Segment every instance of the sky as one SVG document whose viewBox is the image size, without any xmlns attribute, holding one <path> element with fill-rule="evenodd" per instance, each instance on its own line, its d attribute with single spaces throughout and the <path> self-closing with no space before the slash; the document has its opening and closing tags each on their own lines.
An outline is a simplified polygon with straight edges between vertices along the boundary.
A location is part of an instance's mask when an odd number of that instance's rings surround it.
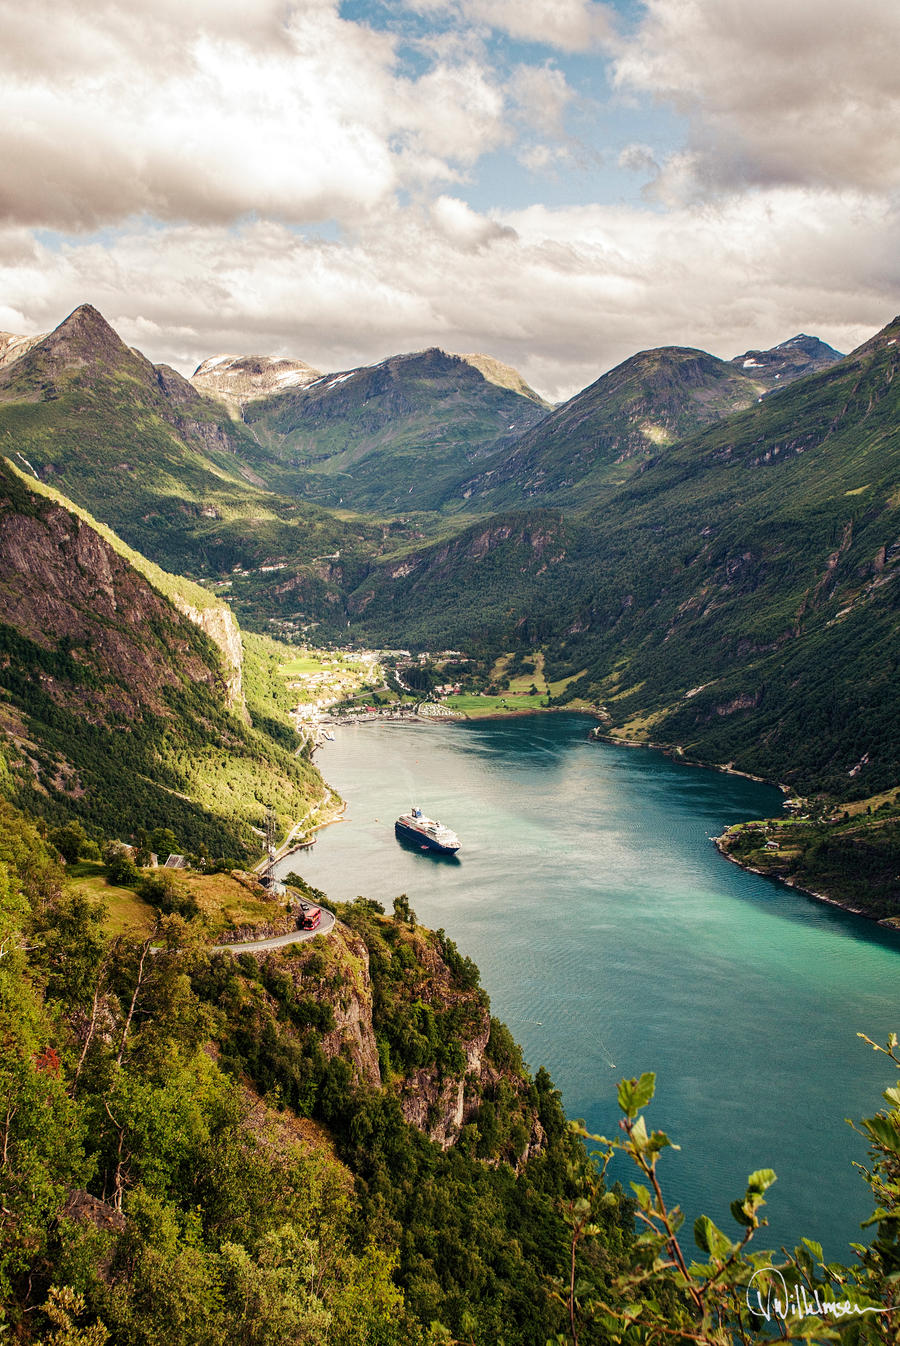
<svg viewBox="0 0 900 1346">
<path fill-rule="evenodd" d="M 637 350 L 663 345 L 697 346 L 727 358 L 807 331 L 848 352 L 900 312 L 900 5 L 891 0 L 383 0 L 0 0 L 0 329 L 26 334 L 50 330 L 81 302 L 94 303 L 128 343 L 188 374 L 205 357 L 226 353 L 292 355 L 327 373 L 433 345 L 453 352 L 486 352 L 517 367 L 537 390 L 553 400 L 570 395 Z"/>
</svg>

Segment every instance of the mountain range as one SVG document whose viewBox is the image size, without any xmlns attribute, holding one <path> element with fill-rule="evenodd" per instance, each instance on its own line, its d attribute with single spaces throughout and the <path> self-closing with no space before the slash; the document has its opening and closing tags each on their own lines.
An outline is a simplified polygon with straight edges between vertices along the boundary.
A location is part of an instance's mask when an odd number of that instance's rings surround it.
<svg viewBox="0 0 900 1346">
<path fill-rule="evenodd" d="M 900 777 L 892 651 L 897 622 L 894 578 L 899 554 L 896 321 L 847 358 L 807 335 L 727 361 L 681 346 L 640 352 L 557 408 L 549 409 L 510 371 L 481 357 L 459 357 L 434 349 L 390 358 L 374 366 L 324 375 L 299 361 L 217 356 L 199 366 L 194 384 L 126 347 L 96 311 L 85 305 L 45 338 L 4 347 L 17 357 L 0 366 L 0 441 L 13 462 L 97 514 L 155 562 L 219 585 L 245 623 L 265 629 L 272 621 L 317 628 L 322 635 L 425 648 L 476 644 L 484 651 L 541 651 L 559 700 L 601 702 L 611 730 L 640 741 L 671 743 L 700 760 L 733 760 L 747 770 L 839 794 L 883 787 Z M 319 493 L 340 510 L 309 502 Z M 217 397 L 197 391 L 204 379 Z"/>
</svg>

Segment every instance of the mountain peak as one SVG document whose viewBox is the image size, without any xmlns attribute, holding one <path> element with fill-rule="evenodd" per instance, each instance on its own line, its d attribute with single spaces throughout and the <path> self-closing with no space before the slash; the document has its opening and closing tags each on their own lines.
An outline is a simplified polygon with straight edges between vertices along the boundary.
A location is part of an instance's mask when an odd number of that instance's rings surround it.
<svg viewBox="0 0 900 1346">
<path fill-rule="evenodd" d="M 731 360 L 730 364 L 764 387 L 768 391 L 788 384 L 805 375 L 823 370 L 843 359 L 843 354 L 818 338 L 805 333 L 801 333 L 766 350 L 749 350 Z"/>
<path fill-rule="evenodd" d="M 491 356 L 483 353 L 462 353 L 457 356 L 477 370 L 488 381 L 499 387 L 508 389 L 528 399 L 549 410 L 552 406 L 532 388 L 515 368 L 502 362 Z"/>
<path fill-rule="evenodd" d="M 119 368 L 137 363 L 148 370 L 152 368 L 144 358 L 129 348 L 95 307 L 86 303 L 74 310 L 52 331 L 33 346 L 25 360 L 38 361 L 47 375 L 67 369 L 78 369 L 93 365 Z"/>
<path fill-rule="evenodd" d="M 284 357 L 222 354 L 205 359 L 194 371 L 190 381 L 199 392 L 215 398 L 236 412 L 245 403 L 286 391 L 306 387 L 321 377 L 321 372 L 302 361 Z"/>
</svg>

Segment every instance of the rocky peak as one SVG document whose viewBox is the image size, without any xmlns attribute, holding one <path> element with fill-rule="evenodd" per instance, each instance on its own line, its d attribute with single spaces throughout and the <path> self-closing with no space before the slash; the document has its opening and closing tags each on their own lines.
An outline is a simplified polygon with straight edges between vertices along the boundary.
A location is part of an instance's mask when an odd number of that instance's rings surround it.
<svg viewBox="0 0 900 1346">
<path fill-rule="evenodd" d="M 253 355 L 244 356 L 220 355 L 203 360 L 190 379 L 193 387 L 203 394 L 216 398 L 230 408 L 239 409 L 244 403 L 283 392 L 306 387 L 322 377 L 320 372 L 302 361 L 280 357 Z"/>
<path fill-rule="evenodd" d="M 478 371 L 489 382 L 518 394 L 549 410 L 552 406 L 532 388 L 515 368 L 504 363 L 487 354 L 479 353 L 458 354 L 456 358 L 461 359 Z"/>
<path fill-rule="evenodd" d="M 88 369 L 95 369 L 104 375 L 125 371 L 140 379 L 156 382 L 154 368 L 144 356 L 128 347 L 98 311 L 91 304 L 82 304 L 48 334 L 32 342 L 28 350 L 0 372 L 10 379 L 38 380 L 42 383 L 53 382 L 66 375 Z"/>
<path fill-rule="evenodd" d="M 45 339 L 47 334 L 40 334 L 33 336 L 24 336 L 0 331 L 0 367 L 12 364 L 23 356 L 35 345 Z"/>
<path fill-rule="evenodd" d="M 842 354 L 816 337 L 801 333 L 767 350 L 749 350 L 731 360 L 730 364 L 769 389 L 786 385 L 807 374 L 826 369 L 843 358 Z"/>
</svg>

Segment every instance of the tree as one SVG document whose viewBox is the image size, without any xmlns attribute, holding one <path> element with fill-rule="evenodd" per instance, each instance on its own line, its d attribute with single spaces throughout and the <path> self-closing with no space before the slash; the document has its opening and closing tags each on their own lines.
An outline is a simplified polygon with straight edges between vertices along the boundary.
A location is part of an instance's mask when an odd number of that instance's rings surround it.
<svg viewBox="0 0 900 1346">
<path fill-rule="evenodd" d="M 411 909 L 407 895 L 404 893 L 394 899 L 393 908 L 393 916 L 395 921 L 404 923 L 413 928 L 417 923 L 416 913 Z"/>
<path fill-rule="evenodd" d="M 643 1112 L 654 1096 L 655 1076 L 648 1072 L 638 1079 L 622 1080 L 618 1087 L 622 1137 L 611 1140 L 585 1132 L 583 1124 L 573 1124 L 576 1133 L 602 1147 L 576 1176 L 576 1193 L 564 1206 L 570 1233 L 570 1274 L 567 1282 L 556 1279 L 555 1294 L 566 1307 L 570 1333 L 556 1340 L 578 1346 L 580 1332 L 598 1326 L 612 1341 L 645 1346 L 665 1340 L 712 1346 L 732 1346 L 757 1340 L 764 1331 L 767 1341 L 895 1342 L 900 1301 L 900 1086 L 884 1091 L 888 1109 L 862 1122 L 861 1130 L 870 1142 L 873 1168 L 866 1176 L 875 1194 L 877 1235 L 870 1249 L 859 1248 L 861 1264 L 854 1267 L 824 1262 L 821 1245 L 808 1238 L 781 1259 L 770 1252 L 749 1252 L 749 1244 L 767 1223 L 760 1211 L 777 1175 L 767 1168 L 749 1175 L 745 1193 L 730 1205 L 741 1236 L 734 1241 L 703 1214 L 693 1225 L 693 1239 L 702 1256 L 698 1259 L 685 1250 L 680 1235 L 682 1212 L 666 1203 L 658 1172 L 659 1157 L 672 1143 L 664 1131 L 648 1131 Z M 633 1183 L 637 1220 L 643 1231 L 633 1243 L 627 1265 L 612 1278 L 579 1275 L 580 1255 L 598 1236 L 597 1213 L 609 1196 L 603 1183 L 607 1167 L 617 1151 L 632 1159 L 642 1181 Z M 900 1065 L 895 1033 L 884 1048 L 861 1035 L 872 1047 Z"/>
<path fill-rule="evenodd" d="M 57 828 L 51 829 L 48 833 L 48 840 L 58 851 L 67 864 L 75 864 L 89 844 L 89 840 L 85 831 L 81 824 L 76 820 Z"/>
</svg>

